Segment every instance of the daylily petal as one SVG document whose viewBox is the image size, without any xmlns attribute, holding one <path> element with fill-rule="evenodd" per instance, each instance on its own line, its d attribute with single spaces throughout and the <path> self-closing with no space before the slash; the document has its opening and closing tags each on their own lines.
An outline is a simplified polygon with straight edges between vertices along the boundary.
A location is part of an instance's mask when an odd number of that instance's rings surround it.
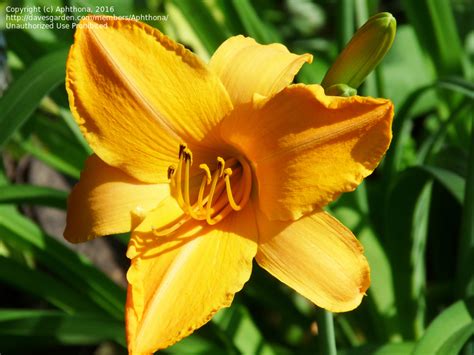
<svg viewBox="0 0 474 355">
<path fill-rule="evenodd" d="M 233 106 L 219 78 L 196 56 L 155 29 L 145 24 L 130 20 L 119 20 L 104 16 L 88 16 L 81 21 L 75 35 L 75 41 L 68 58 L 66 85 L 68 91 L 71 109 L 85 137 L 98 156 L 108 164 L 119 168 L 141 181 L 148 182 L 165 182 L 168 165 L 177 161 L 178 145 L 183 142 L 190 146 L 198 161 L 203 161 L 209 147 L 215 147 L 218 137 L 214 129 L 217 124 Z"/>
<path fill-rule="evenodd" d="M 131 212 L 138 208 L 144 211 L 153 209 L 162 200 L 170 194 L 169 184 L 145 184 L 127 175 L 120 170 L 104 163 L 97 156 L 93 155 L 87 159 L 86 163 L 79 182 L 73 189 L 68 200 L 67 223 L 64 236 L 67 240 L 74 243 L 87 241 L 96 237 L 127 232 L 131 230 Z"/>
<path fill-rule="evenodd" d="M 292 53 L 282 44 L 260 45 L 253 39 L 239 35 L 226 40 L 216 51 L 210 60 L 210 67 L 217 73 L 224 84 L 235 106 L 251 101 L 255 93 L 265 96 L 270 96 L 280 91 L 291 83 L 303 64 L 312 62 L 312 54 L 297 55 Z"/>
<path fill-rule="evenodd" d="M 155 210 L 149 213 L 132 235 L 127 255 L 133 261 L 127 275 L 129 285 L 126 310 L 126 327 L 129 350 L 134 354 L 146 354 L 170 346 L 209 321 L 215 312 L 230 305 L 235 293 L 239 291 L 250 276 L 253 258 L 257 250 L 255 216 L 250 204 L 244 210 L 230 215 L 216 226 L 212 227 L 192 220 L 185 224 L 174 234 L 160 238 L 150 233 L 150 229 L 165 226 L 178 220 L 183 214 L 173 198 L 166 200 Z"/>
<path fill-rule="evenodd" d="M 354 190 L 362 180 L 375 169 L 388 147 L 391 139 L 391 125 L 393 114 L 393 105 L 389 100 L 355 96 L 346 98 L 326 96 L 322 87 L 316 86 L 293 85 L 270 99 L 255 103 L 253 108 L 249 105 L 244 105 L 236 109 L 222 124 L 222 134 L 228 142 L 235 146 L 252 163 L 258 182 L 258 195 L 260 207 L 268 218 L 281 220 L 296 219 L 307 213 L 332 201 L 341 193 Z"/>
<path fill-rule="evenodd" d="M 352 310 L 359 305 L 365 292 L 370 284 L 370 270 L 361 245 L 348 229 L 324 211 L 319 211 L 293 222 L 270 221 L 261 212 L 258 218 L 258 226 L 260 231 L 258 252 L 256 258 L 258 264 L 274 276 L 320 307 L 333 312 L 342 312 Z"/>
</svg>

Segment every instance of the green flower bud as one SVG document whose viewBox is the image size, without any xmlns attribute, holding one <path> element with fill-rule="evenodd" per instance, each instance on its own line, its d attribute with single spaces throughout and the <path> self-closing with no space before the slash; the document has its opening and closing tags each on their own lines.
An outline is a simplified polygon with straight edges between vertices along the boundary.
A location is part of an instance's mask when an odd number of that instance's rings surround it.
<svg viewBox="0 0 474 355">
<path fill-rule="evenodd" d="M 375 15 L 368 20 L 355 34 L 328 71 L 325 76 L 321 84 L 325 89 L 338 84 L 345 84 L 352 88 L 357 89 L 380 62 L 391 47 L 396 34 L 396 20 L 389 12 L 384 12 Z"/>
</svg>

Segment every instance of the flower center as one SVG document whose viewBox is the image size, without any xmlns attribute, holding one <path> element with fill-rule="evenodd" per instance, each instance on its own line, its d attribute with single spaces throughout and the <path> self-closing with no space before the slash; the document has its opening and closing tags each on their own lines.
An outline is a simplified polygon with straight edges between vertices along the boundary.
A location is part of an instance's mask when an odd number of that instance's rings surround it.
<svg viewBox="0 0 474 355">
<path fill-rule="evenodd" d="M 217 168 L 212 172 L 207 164 L 200 164 L 199 168 L 203 170 L 202 178 L 195 202 L 191 203 L 190 182 L 191 178 L 190 171 L 193 164 L 193 156 L 191 151 L 185 144 L 181 144 L 179 150 L 179 159 L 178 166 L 171 165 L 168 169 L 168 176 L 170 180 L 171 192 L 186 215 L 170 228 L 163 230 L 154 230 L 155 235 L 166 235 L 175 231 L 190 219 L 205 221 L 210 225 L 214 225 L 220 222 L 233 211 L 240 211 L 247 204 L 251 191 L 251 170 L 249 164 L 243 159 L 231 158 L 226 160 L 221 157 L 217 157 Z"/>
</svg>

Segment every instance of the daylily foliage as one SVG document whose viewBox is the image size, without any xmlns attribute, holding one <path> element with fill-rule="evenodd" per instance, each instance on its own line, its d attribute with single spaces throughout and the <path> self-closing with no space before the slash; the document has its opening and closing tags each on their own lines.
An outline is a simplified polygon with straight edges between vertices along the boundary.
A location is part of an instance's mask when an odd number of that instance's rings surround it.
<svg viewBox="0 0 474 355">
<path fill-rule="evenodd" d="M 320 85 L 290 85 L 302 64 L 312 61 L 311 55 L 294 55 L 281 44 L 263 45 L 242 36 L 232 37 L 219 47 L 208 65 L 154 28 L 139 22 L 102 17 L 85 17 L 77 31 L 67 64 L 67 87 L 71 109 L 85 137 L 94 151 L 69 199 L 65 238 L 74 243 L 114 233 L 132 232 L 127 255 L 132 261 L 127 276 L 129 284 L 126 308 L 127 338 L 130 353 L 144 354 L 168 347 L 204 324 L 220 309 L 231 304 L 233 297 L 250 277 L 253 259 L 270 273 L 319 306 L 335 312 L 348 311 L 358 306 L 370 283 L 369 267 L 360 244 L 350 231 L 321 209 L 342 193 L 353 190 L 375 169 L 390 144 L 393 107 L 389 100 L 364 97 L 327 97 Z"/>
</svg>

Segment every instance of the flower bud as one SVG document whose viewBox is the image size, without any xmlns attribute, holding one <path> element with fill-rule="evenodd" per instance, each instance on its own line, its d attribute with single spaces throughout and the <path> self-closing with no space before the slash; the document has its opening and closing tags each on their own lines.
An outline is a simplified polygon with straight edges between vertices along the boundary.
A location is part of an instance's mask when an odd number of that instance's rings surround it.
<svg viewBox="0 0 474 355">
<path fill-rule="evenodd" d="M 321 85 L 326 89 L 338 84 L 344 84 L 356 90 L 381 61 L 390 48 L 395 37 L 396 29 L 396 20 L 389 12 L 384 12 L 373 16 L 358 30 L 330 68 L 324 78 Z"/>
</svg>

